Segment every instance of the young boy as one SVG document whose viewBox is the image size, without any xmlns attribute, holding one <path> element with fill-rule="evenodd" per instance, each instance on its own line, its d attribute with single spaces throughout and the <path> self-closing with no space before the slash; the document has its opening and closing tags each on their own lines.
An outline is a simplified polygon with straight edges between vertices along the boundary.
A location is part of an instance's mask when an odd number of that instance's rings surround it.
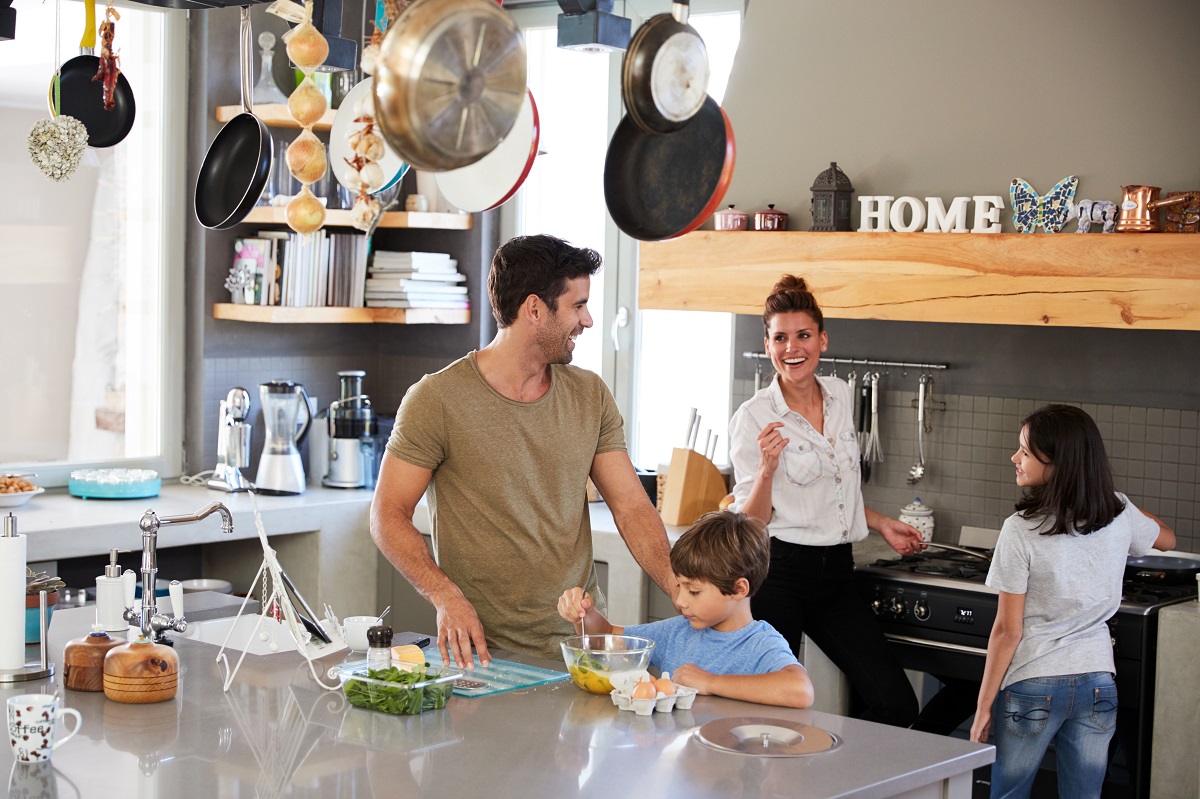
<svg viewBox="0 0 1200 799">
<path fill-rule="evenodd" d="M 595 609 L 591 597 L 580 588 L 566 590 L 558 602 L 558 613 L 580 630 L 581 619 L 588 634 L 624 634 L 649 638 L 655 641 L 650 664 L 661 672 L 670 672 L 674 682 L 696 688 L 701 693 L 760 703 L 804 708 L 814 701 L 812 684 L 783 637 L 766 622 L 753 620 L 749 600 L 765 579 L 769 563 L 769 538 L 763 524 L 739 512 L 720 511 L 706 514 L 678 539 L 669 557 L 678 585 L 676 603 L 681 615 L 653 623 L 623 627 L 613 625 Z"/>
</svg>

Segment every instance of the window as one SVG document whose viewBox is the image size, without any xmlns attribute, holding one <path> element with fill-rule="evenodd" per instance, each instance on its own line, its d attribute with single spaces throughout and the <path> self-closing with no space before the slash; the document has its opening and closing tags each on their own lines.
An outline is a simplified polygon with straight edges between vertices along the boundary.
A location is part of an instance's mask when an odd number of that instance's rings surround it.
<svg viewBox="0 0 1200 799">
<path fill-rule="evenodd" d="M 653 468 L 669 459 L 671 447 L 680 445 L 689 406 L 699 408 L 706 426 L 723 435 L 729 419 L 732 314 L 646 311 L 632 314 L 635 323 L 621 329 L 619 313 L 636 310 L 637 242 L 619 232 L 608 217 L 603 194 L 603 166 L 609 140 L 621 117 L 620 78 L 622 54 L 589 54 L 556 48 L 556 21 L 560 8 L 517 9 L 513 13 L 525 30 L 529 62 L 529 86 L 538 104 L 542 125 L 541 151 L 521 192 L 501 210 L 502 237 L 529 233 L 549 233 L 601 252 L 606 266 L 593 282 L 589 307 L 596 326 L 578 340 L 574 363 L 602 374 L 624 414 L 631 455 L 637 465 Z M 692 0 L 690 22 L 705 40 L 711 67 L 709 92 L 719 103 L 724 94 L 740 34 L 742 0 Z M 614 12 L 633 19 L 634 30 L 649 16 L 663 11 L 655 3 L 618 2 Z M 718 447 L 718 461 L 725 460 L 724 448 Z"/>
<path fill-rule="evenodd" d="M 9 343 L 0 354 L 6 413 L 0 416 L 0 471 L 33 471 L 40 485 L 65 485 L 70 469 L 90 465 L 153 467 L 166 476 L 178 474 L 181 467 L 183 227 L 191 204 L 177 187 L 185 185 L 186 20 L 184 14 L 138 5 L 121 6 L 115 34 L 121 69 L 131 84 L 137 105 L 134 126 L 127 138 L 114 147 L 88 151 L 71 179 L 57 184 L 44 176 L 29 159 L 25 139 L 36 121 L 47 117 L 47 90 L 54 72 L 55 3 L 22 3 L 19 8 L 16 39 L 0 47 L 0 68 L 8 78 L 0 85 L 4 170 L 9 189 L 0 198 L 5 258 L 0 258 L 0 335 Z M 63 62 L 76 54 L 85 17 L 82 3 L 61 1 L 59 57 Z"/>
</svg>

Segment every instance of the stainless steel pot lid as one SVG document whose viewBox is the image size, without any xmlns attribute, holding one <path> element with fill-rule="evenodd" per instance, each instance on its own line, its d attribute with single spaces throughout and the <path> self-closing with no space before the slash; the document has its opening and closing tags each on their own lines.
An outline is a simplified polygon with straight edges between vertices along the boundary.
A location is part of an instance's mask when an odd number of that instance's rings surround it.
<svg viewBox="0 0 1200 799">
<path fill-rule="evenodd" d="M 832 750 L 842 742 L 835 735 L 815 726 L 789 720 L 759 717 L 734 717 L 709 721 L 693 733 L 699 743 L 719 750 L 763 757 L 792 757 L 816 754 Z"/>
</svg>

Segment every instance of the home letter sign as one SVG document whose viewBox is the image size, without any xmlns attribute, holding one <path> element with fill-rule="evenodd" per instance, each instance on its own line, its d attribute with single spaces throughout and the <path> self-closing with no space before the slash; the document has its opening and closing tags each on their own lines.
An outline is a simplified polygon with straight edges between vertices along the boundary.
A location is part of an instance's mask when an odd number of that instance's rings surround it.
<svg viewBox="0 0 1200 799">
<path fill-rule="evenodd" d="M 1006 207 L 1000 195 L 982 195 L 970 197 L 955 197 L 948 211 L 940 197 L 926 197 L 923 205 L 917 197 L 908 197 L 881 196 L 860 196 L 860 232 L 914 232 L 922 229 L 926 232 L 969 232 L 966 223 L 968 201 L 975 202 L 974 224 L 969 230 L 974 233 L 999 233 L 1001 229 L 999 210 Z"/>
</svg>

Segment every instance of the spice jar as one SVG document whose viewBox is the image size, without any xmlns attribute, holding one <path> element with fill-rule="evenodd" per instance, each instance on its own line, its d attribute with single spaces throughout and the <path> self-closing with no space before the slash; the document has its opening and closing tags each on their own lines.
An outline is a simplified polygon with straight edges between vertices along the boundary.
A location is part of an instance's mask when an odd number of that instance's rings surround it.
<svg viewBox="0 0 1200 799">
<path fill-rule="evenodd" d="M 767 208 L 756 212 L 754 215 L 754 229 L 760 231 L 785 231 L 787 228 L 787 213 L 775 210 L 774 204 L 769 204 Z"/>
<path fill-rule="evenodd" d="M 748 213 L 735 210 L 735 206 L 731 204 L 728 208 L 714 213 L 713 217 L 714 229 L 718 231 L 748 230 L 750 217 Z"/>
<path fill-rule="evenodd" d="M 387 669 L 391 664 L 391 646 L 393 638 L 393 631 L 390 626 L 382 625 L 368 627 L 367 634 L 368 643 L 367 658 L 367 669 L 378 670 Z"/>
</svg>

